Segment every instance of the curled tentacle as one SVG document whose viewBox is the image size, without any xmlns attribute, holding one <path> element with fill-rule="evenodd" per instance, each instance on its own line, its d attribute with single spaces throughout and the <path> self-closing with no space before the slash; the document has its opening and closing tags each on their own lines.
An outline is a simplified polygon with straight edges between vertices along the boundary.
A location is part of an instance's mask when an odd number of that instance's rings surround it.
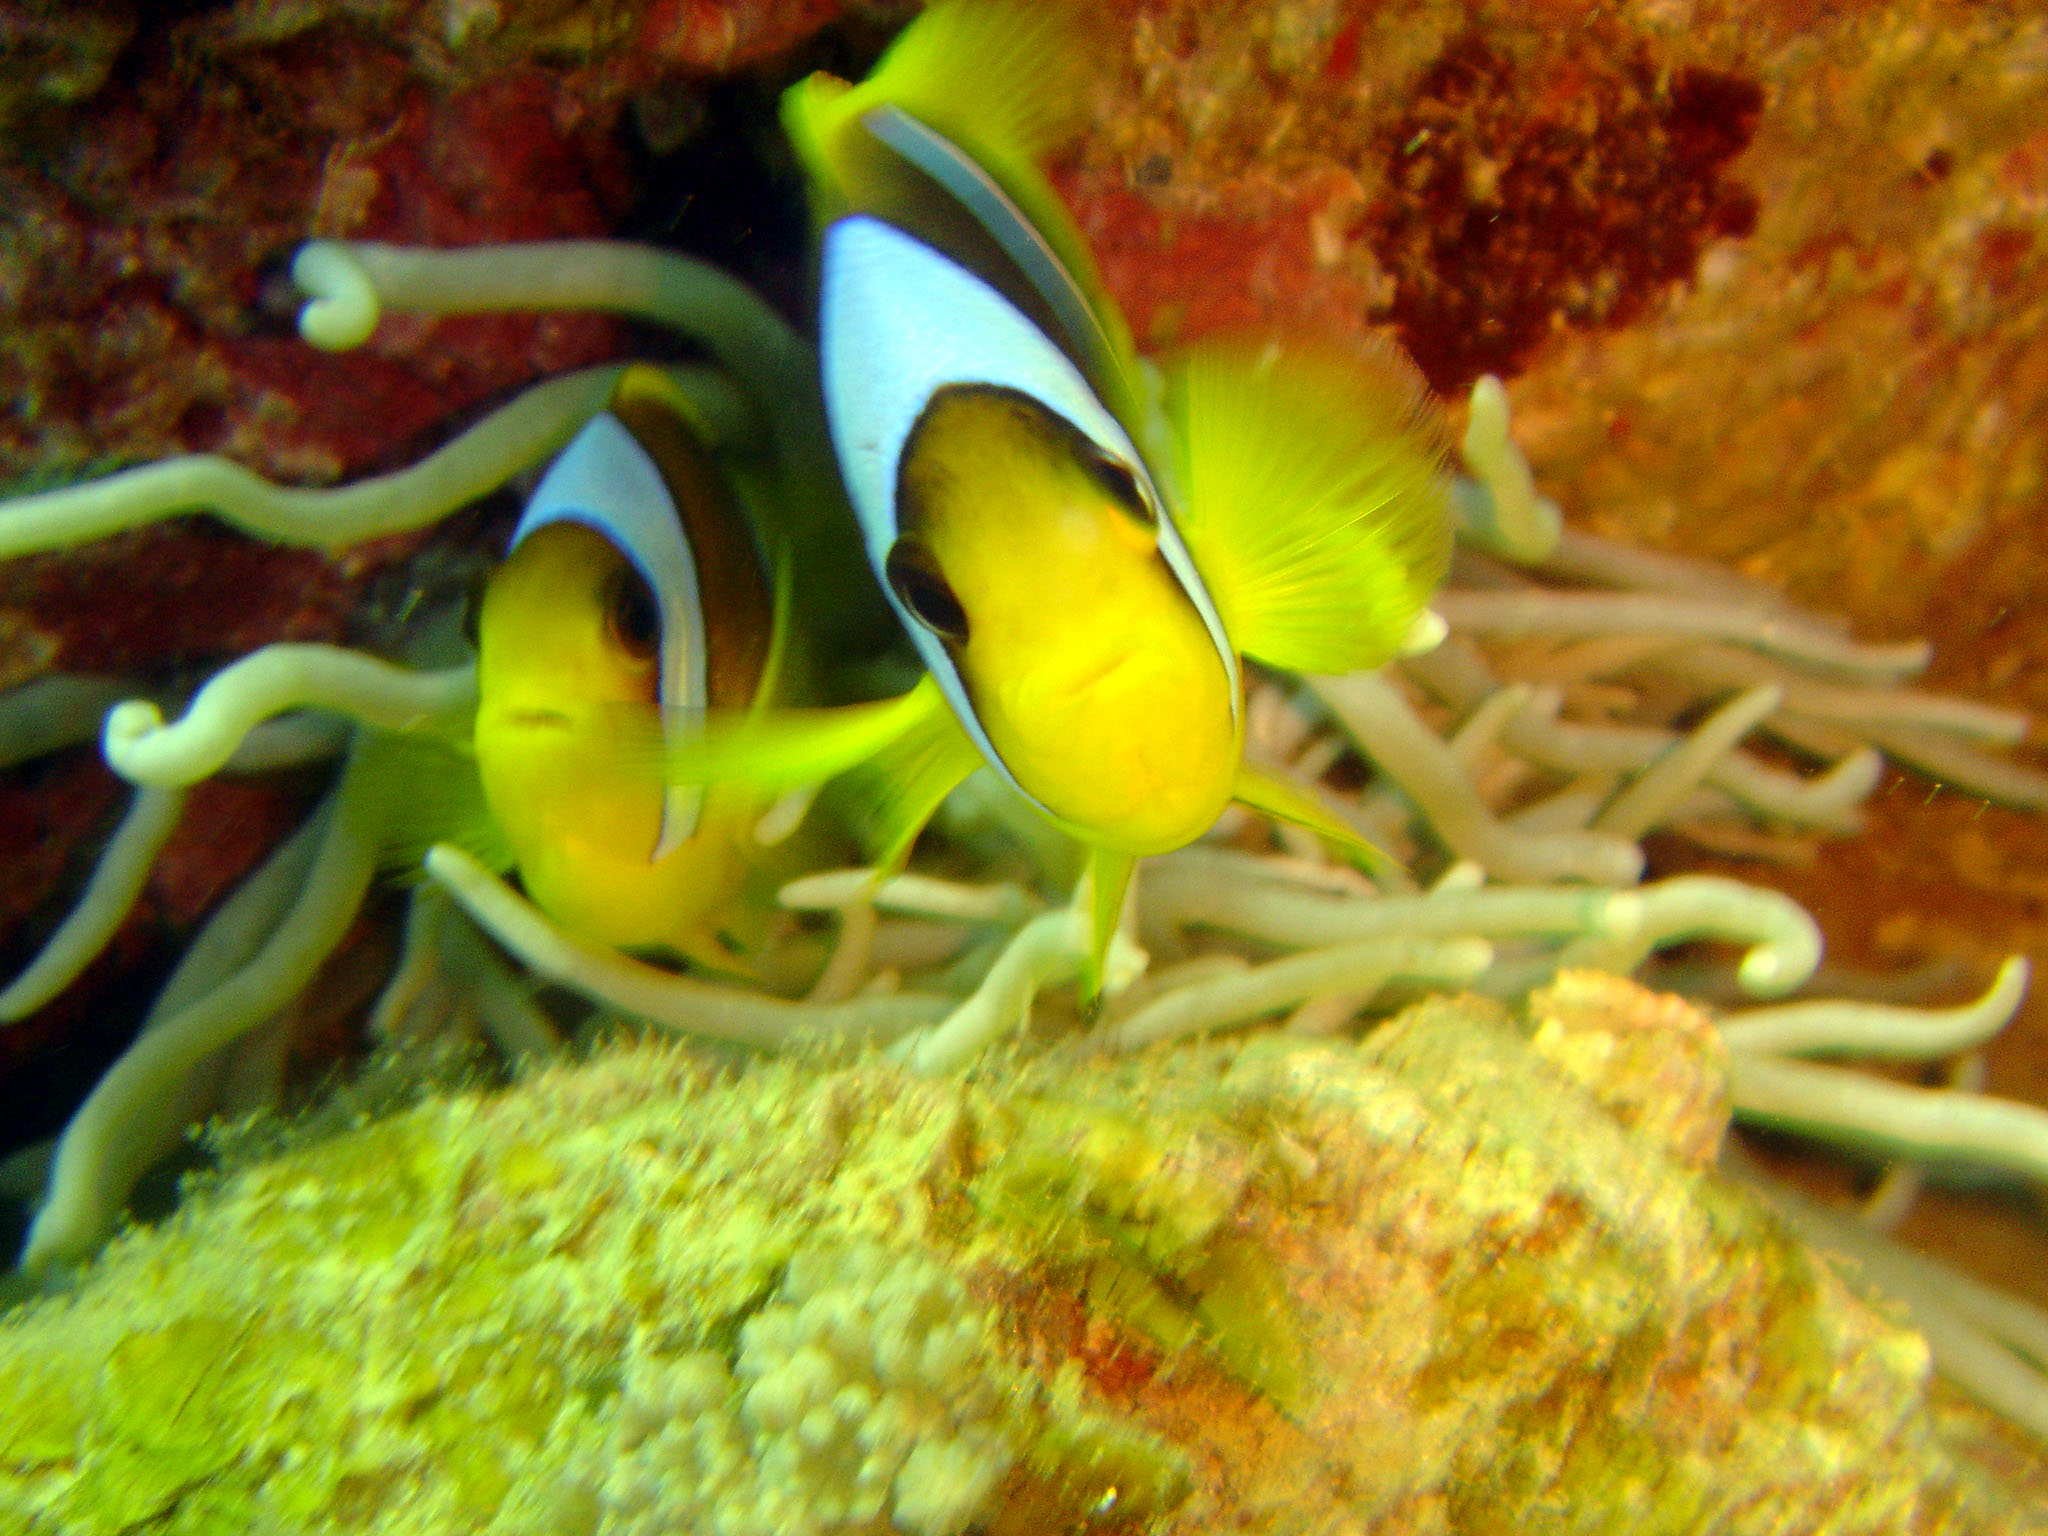
<svg viewBox="0 0 2048 1536">
<path fill-rule="evenodd" d="M 1746 945 L 1737 969 L 1737 981 L 1751 996 L 1782 997 L 1808 981 L 1819 962 L 1823 942 L 1818 924 L 1802 906 L 1776 891 L 1714 876 L 1682 876 L 1618 895 L 1609 915 L 1620 935 L 1616 940 L 1587 939 L 1565 947 L 1564 964 L 1591 964 L 1626 974 L 1653 950 L 1690 939 L 1709 938 Z"/>
<path fill-rule="evenodd" d="M 222 670 L 201 689 L 178 720 L 167 724 L 154 704 L 139 699 L 123 703 L 109 713 L 102 738 L 106 759 L 116 771 L 137 784 L 189 785 L 225 767 L 258 723 L 298 708 L 325 710 L 389 731 L 433 730 L 456 737 L 464 733 L 475 704 L 475 669 L 471 665 L 420 674 L 341 647 L 281 643 L 269 646 Z"/>
<path fill-rule="evenodd" d="M 1785 1056 L 1843 1054 L 1922 1062 L 1969 1050 L 1986 1043 L 2009 1023 L 2023 1001 L 2031 972 L 2025 956 L 2008 956 L 1982 997 L 1950 1009 L 1928 1009 L 1834 1000 L 1795 1003 L 1728 1014 L 1719 1020 L 1719 1030 L 1731 1051 Z"/>
<path fill-rule="evenodd" d="M 673 252 L 620 241 L 568 240 L 434 250 L 365 242 L 314 241 L 301 248 L 294 262 L 293 279 L 309 297 L 300 314 L 300 334 L 317 347 L 344 351 L 366 341 L 386 308 L 430 315 L 509 311 L 602 311 L 650 321 L 705 343 L 774 423 L 779 451 L 806 474 L 828 469 L 817 410 L 816 365 L 808 343 L 745 285 L 720 269 Z"/>
</svg>

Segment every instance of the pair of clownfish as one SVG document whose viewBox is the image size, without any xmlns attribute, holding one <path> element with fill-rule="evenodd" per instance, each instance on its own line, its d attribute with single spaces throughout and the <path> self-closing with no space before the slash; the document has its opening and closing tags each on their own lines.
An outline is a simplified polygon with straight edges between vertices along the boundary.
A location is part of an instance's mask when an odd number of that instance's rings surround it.
<svg viewBox="0 0 2048 1536">
<path fill-rule="evenodd" d="M 1406 370 L 1389 358 L 1290 340 L 1200 344 L 1147 369 L 1036 160 L 1075 124 L 1085 72 L 1071 12 L 1022 0 L 943 0 L 916 20 L 862 84 L 813 75 L 785 96 L 784 121 L 807 171 L 820 235 L 819 353 L 826 413 L 841 476 L 876 578 L 927 672 L 901 699 L 826 709 L 779 707 L 775 601 L 745 516 L 656 374 L 636 369 L 541 481 L 479 611 L 478 759 L 487 799 L 532 898 L 586 937 L 717 961 L 739 945 L 726 920 L 754 872 L 750 829 L 778 794 L 864 765 L 890 784 L 877 863 L 894 865 L 951 788 L 981 765 L 1088 848 L 1098 966 L 1136 858 L 1191 843 L 1233 799 L 1355 844 L 1326 809 L 1245 763 L 1242 656 L 1287 669 L 1333 673 L 1377 665 L 1430 631 L 1426 604 L 1449 559 L 1441 438 Z"/>
</svg>

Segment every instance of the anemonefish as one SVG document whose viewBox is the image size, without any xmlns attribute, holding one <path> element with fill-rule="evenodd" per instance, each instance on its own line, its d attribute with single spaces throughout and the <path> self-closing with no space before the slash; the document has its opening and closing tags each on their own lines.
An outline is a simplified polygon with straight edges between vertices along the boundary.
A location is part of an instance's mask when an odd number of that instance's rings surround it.
<svg viewBox="0 0 2048 1536">
<path fill-rule="evenodd" d="M 759 704 L 772 681 L 773 593 L 751 525 L 691 422 L 687 403 L 655 368 L 634 367 L 625 372 L 607 408 L 589 421 L 546 471 L 523 510 L 505 558 L 488 579 L 476 617 L 479 701 L 473 741 L 485 799 L 530 897 L 565 927 L 584 937 L 625 947 L 665 949 L 709 964 L 732 965 L 747 942 L 744 894 L 753 865 L 749 838 L 766 800 L 743 782 L 699 788 L 666 785 L 643 767 L 663 732 L 710 709 L 743 711 Z"/>
<path fill-rule="evenodd" d="M 1136 857 L 1180 847 L 1204 833 L 1233 798 L 1355 842 L 1322 806 L 1244 763 L 1242 654 L 1295 670 L 1339 671 L 1377 665 L 1428 628 L 1426 601 L 1448 562 L 1448 516 L 1439 472 L 1444 445 L 1407 370 L 1385 355 L 1265 337 L 1203 344 L 1145 370 L 1080 238 L 1034 161 L 1077 122 L 1086 72 L 1070 8 L 1018 1 L 943 0 L 915 20 L 863 84 L 814 75 L 784 97 L 784 121 L 807 171 L 819 227 L 819 365 L 833 446 L 871 565 L 930 675 L 895 704 L 786 721 L 774 731 L 699 747 L 681 776 L 848 766 L 880 750 L 918 773 L 896 797 L 895 857 L 949 789 L 980 763 L 1090 849 L 1098 958 Z"/>
</svg>

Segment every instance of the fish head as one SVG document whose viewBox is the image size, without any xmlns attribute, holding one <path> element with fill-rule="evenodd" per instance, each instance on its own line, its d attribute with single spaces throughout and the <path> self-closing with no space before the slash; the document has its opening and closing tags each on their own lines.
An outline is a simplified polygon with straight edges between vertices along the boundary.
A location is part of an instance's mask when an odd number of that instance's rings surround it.
<svg viewBox="0 0 2048 1536">
<path fill-rule="evenodd" d="M 737 849 L 753 816 L 740 793 L 668 784 L 657 770 L 668 731 L 690 728 L 710 708 L 744 707 L 763 684 L 762 660 L 771 621 L 767 591 L 744 521 L 709 458 L 653 389 L 629 371 L 612 408 L 589 421 L 544 474 L 482 596 L 477 619 L 479 703 L 473 740 L 486 800 L 508 843 L 530 896 L 568 928 L 608 943 L 678 947 L 697 913 L 724 898 L 744 861 Z"/>
<path fill-rule="evenodd" d="M 928 647 L 942 650 L 989 751 L 1019 788 L 1052 816 L 1097 842 L 1132 852 L 1161 851 L 1200 836 L 1227 802 L 1241 747 L 1236 674 L 1165 552 L 1159 495 L 1135 455 L 1095 440 L 1041 400 L 1015 388 L 964 384 L 936 390 L 905 443 L 898 474 L 898 534 L 882 560 L 891 598 Z"/>
</svg>

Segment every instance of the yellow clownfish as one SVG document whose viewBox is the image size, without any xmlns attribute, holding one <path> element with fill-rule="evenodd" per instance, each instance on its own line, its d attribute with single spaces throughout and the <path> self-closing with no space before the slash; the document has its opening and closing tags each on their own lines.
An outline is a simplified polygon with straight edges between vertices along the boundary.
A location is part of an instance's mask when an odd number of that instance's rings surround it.
<svg viewBox="0 0 2048 1536">
<path fill-rule="evenodd" d="M 524 509 L 505 560 L 490 576 L 476 617 L 479 695 L 473 745 L 486 801 L 531 899 L 568 929 L 592 939 L 629 948 L 658 947 L 710 964 L 731 966 L 750 939 L 743 900 L 752 873 L 751 832 L 766 804 L 761 794 L 738 782 L 697 789 L 666 786 L 641 769 L 667 725 L 707 709 L 744 710 L 757 704 L 772 680 L 773 599 L 747 522 L 718 467 L 688 421 L 687 408 L 657 369 L 626 370 L 610 402 L 554 460 Z"/>
<path fill-rule="evenodd" d="M 1409 372 L 1385 355 L 1263 338 L 1200 345 L 1166 361 L 1153 389 L 1079 236 L 1033 162 L 1078 120 L 1086 71 L 1069 9 L 1015 0 L 942 0 L 915 20 L 863 84 L 814 75 L 784 97 L 784 120 L 809 174 L 820 235 L 820 367 L 832 443 L 871 565 L 930 673 L 904 700 L 780 721 L 774 729 L 707 741 L 675 760 L 681 779 L 743 774 L 766 780 L 851 766 L 877 753 L 916 772 L 896 798 L 890 857 L 899 856 L 946 791 L 982 763 L 1090 849 L 1098 960 L 1135 858 L 1192 842 L 1233 798 L 1356 843 L 1321 806 L 1244 764 L 1241 654 L 1294 670 L 1341 671 L 1380 664 L 1427 627 L 1426 603 L 1449 558 L 1442 443 Z"/>
</svg>

